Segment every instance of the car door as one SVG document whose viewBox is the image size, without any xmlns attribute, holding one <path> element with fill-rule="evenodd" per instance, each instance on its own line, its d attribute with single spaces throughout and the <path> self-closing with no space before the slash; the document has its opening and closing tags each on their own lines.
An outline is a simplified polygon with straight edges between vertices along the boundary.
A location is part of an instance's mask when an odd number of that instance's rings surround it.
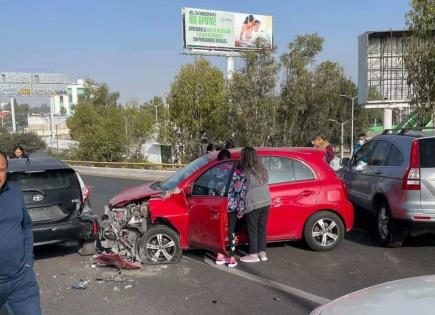
<svg viewBox="0 0 435 315">
<path fill-rule="evenodd" d="M 368 176 L 368 168 L 367 166 L 374 149 L 377 141 L 369 141 L 360 148 L 355 154 L 351 162 L 351 166 L 345 169 L 343 177 L 347 185 L 349 193 L 348 197 L 351 202 L 358 206 L 366 208 L 364 206 L 365 203 L 363 197 L 364 195 L 363 191 L 367 186 Z"/>
<path fill-rule="evenodd" d="M 304 163 L 295 159 L 284 157 L 262 157 L 263 162 L 267 168 L 269 173 L 269 187 L 272 201 L 269 214 L 267 229 L 267 237 L 269 241 L 287 239 L 292 239 L 297 237 L 297 233 L 300 229 L 301 220 L 299 218 L 312 209 L 316 202 L 320 191 L 320 185 L 315 184 L 315 177 L 311 169 Z"/>
<path fill-rule="evenodd" d="M 235 162 L 231 161 L 226 161 L 213 166 L 196 179 L 191 186 L 191 194 L 187 197 L 187 201 L 189 209 L 189 221 L 188 238 L 189 246 L 219 252 L 225 251 L 225 244 L 227 232 L 227 196 L 229 183 Z"/>
</svg>

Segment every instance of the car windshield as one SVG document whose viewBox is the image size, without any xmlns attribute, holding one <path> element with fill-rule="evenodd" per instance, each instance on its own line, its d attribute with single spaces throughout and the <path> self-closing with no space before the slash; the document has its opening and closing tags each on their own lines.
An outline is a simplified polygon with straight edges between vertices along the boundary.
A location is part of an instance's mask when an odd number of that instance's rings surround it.
<svg viewBox="0 0 435 315">
<path fill-rule="evenodd" d="M 160 183 L 160 190 L 165 191 L 173 189 L 179 185 L 182 181 L 209 162 L 208 158 L 204 156 L 203 156 L 196 159 L 190 163 L 185 167 L 172 176 L 164 182 Z"/>
</svg>

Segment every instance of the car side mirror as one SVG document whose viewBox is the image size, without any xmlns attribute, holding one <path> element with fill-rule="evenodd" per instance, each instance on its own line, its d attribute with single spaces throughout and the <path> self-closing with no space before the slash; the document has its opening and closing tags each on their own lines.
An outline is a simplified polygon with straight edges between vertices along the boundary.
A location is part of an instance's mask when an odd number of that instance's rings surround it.
<svg viewBox="0 0 435 315">
<path fill-rule="evenodd" d="M 192 187 L 193 186 L 189 185 L 185 187 L 184 188 L 183 190 L 186 197 L 190 197 L 192 194 Z"/>
<path fill-rule="evenodd" d="M 350 167 L 351 163 L 350 165 L 350 159 L 348 158 L 343 158 L 341 161 L 341 163 L 342 167 L 346 168 Z"/>
</svg>

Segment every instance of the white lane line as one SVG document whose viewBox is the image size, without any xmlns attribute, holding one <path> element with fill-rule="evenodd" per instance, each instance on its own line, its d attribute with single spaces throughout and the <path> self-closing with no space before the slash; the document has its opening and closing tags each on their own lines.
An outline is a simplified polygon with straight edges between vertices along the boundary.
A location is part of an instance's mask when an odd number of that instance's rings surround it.
<svg viewBox="0 0 435 315">
<path fill-rule="evenodd" d="M 204 257 L 203 262 L 214 268 L 219 270 L 225 272 L 241 277 L 281 291 L 292 295 L 318 305 L 322 305 L 331 302 L 329 299 L 315 295 L 305 291 L 292 287 L 286 285 L 266 278 L 255 275 L 249 273 L 236 268 L 230 268 L 223 266 L 216 265 L 210 258 Z M 198 262 L 202 263 L 202 261 L 183 255 L 183 257 L 189 260 Z"/>
</svg>

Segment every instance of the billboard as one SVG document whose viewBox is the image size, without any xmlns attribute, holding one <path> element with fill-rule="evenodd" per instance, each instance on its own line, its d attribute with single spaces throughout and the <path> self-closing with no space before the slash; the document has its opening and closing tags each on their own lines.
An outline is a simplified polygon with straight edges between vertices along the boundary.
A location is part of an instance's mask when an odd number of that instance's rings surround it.
<svg viewBox="0 0 435 315">
<path fill-rule="evenodd" d="M 210 50 L 236 50 L 255 49 L 255 43 L 258 38 L 263 38 L 272 48 L 272 16 L 268 16 L 246 13 L 239 13 L 190 8 L 185 8 L 182 10 L 183 22 L 183 36 L 185 48 L 194 48 Z"/>
<path fill-rule="evenodd" d="M 381 107 L 388 105 L 390 107 L 398 107 L 393 104 L 408 104 L 412 93 L 412 88 L 407 81 L 407 72 L 405 68 L 404 61 L 406 46 L 405 40 L 406 36 L 406 31 L 391 31 L 371 31 L 361 34 L 358 38 L 358 99 L 359 103 L 364 105 L 377 104 Z"/>
<path fill-rule="evenodd" d="M 0 96 L 8 96 L 12 97 L 21 96 L 43 96 L 62 95 L 66 95 L 66 88 L 69 80 L 65 74 L 41 73 L 4 72 L 0 72 Z"/>
</svg>

